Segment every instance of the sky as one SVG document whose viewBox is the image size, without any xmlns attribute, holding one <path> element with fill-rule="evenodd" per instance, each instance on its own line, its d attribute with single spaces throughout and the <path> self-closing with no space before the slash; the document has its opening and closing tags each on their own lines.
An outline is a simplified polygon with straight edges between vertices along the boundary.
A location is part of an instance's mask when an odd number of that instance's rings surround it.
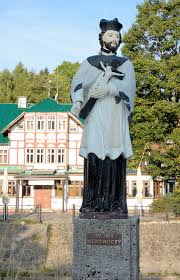
<svg viewBox="0 0 180 280">
<path fill-rule="evenodd" d="M 136 5 L 143 3 L 143 0 L 66 0 L 0 0 L 0 71 L 8 68 L 11 72 L 20 61 L 27 69 L 37 72 L 46 67 L 51 72 L 64 61 L 81 62 L 87 57 L 99 53 L 99 48 L 98 35 L 100 31 L 99 23 L 102 18 L 110 20 L 117 17 L 123 25 L 122 34 L 126 32 L 134 22 L 137 14 Z"/>
</svg>

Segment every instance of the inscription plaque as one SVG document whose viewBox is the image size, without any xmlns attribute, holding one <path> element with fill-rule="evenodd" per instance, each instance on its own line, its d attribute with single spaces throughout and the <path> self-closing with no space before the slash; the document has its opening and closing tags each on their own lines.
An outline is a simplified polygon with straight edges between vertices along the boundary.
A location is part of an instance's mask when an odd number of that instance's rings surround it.
<svg viewBox="0 0 180 280">
<path fill-rule="evenodd" d="M 103 233 L 97 232 L 99 233 L 87 233 L 86 236 L 86 244 L 89 245 L 103 245 L 116 246 L 121 245 L 122 241 L 122 234 L 118 233 Z"/>
</svg>

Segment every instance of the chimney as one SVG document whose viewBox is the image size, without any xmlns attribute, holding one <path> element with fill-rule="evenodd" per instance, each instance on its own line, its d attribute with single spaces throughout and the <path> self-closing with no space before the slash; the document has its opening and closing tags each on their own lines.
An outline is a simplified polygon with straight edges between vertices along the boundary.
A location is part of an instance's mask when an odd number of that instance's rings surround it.
<svg viewBox="0 0 180 280">
<path fill-rule="evenodd" d="M 27 97 L 25 96 L 20 96 L 18 99 L 18 108 L 25 109 L 27 108 Z"/>
</svg>

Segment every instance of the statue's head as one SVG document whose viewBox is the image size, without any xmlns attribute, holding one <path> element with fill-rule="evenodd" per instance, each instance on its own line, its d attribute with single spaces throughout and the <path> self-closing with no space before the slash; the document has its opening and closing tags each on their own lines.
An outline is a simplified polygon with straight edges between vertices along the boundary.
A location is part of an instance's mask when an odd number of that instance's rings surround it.
<svg viewBox="0 0 180 280">
<path fill-rule="evenodd" d="M 104 19 L 101 19 L 100 24 L 101 32 L 99 35 L 99 39 L 101 47 L 101 51 L 103 51 L 107 53 L 116 53 L 116 52 L 118 48 L 121 43 L 121 36 L 120 31 L 123 26 L 122 25 L 118 20 L 117 18 L 114 19 L 109 21 Z"/>
</svg>

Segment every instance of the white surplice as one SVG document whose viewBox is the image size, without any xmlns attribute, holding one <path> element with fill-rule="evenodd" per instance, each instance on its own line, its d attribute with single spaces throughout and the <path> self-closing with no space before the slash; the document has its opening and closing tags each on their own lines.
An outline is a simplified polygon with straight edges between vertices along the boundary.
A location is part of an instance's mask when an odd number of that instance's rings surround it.
<svg viewBox="0 0 180 280">
<path fill-rule="evenodd" d="M 99 159 L 104 160 L 106 156 L 113 160 L 118 158 L 122 154 L 126 159 L 132 156 L 133 153 L 129 131 L 128 117 L 133 110 L 134 105 L 135 87 L 135 77 L 133 65 L 129 60 L 126 60 L 117 70 L 125 74 L 124 78 L 122 80 L 112 77 L 108 84 L 110 88 L 109 94 L 97 100 L 94 106 L 85 121 L 79 154 L 86 159 L 89 153 L 93 153 L 97 155 Z M 85 105 L 88 98 L 88 91 L 99 75 L 103 71 L 89 64 L 88 60 L 85 60 L 81 65 L 72 82 L 71 95 L 73 102 L 81 101 Z M 115 96 L 119 96 L 119 92 L 123 92 L 127 98 L 128 96 L 128 101 L 122 98 L 120 102 L 116 104 Z M 74 92 L 74 90 L 78 84 L 82 84 L 82 87 L 78 90 Z"/>
</svg>

